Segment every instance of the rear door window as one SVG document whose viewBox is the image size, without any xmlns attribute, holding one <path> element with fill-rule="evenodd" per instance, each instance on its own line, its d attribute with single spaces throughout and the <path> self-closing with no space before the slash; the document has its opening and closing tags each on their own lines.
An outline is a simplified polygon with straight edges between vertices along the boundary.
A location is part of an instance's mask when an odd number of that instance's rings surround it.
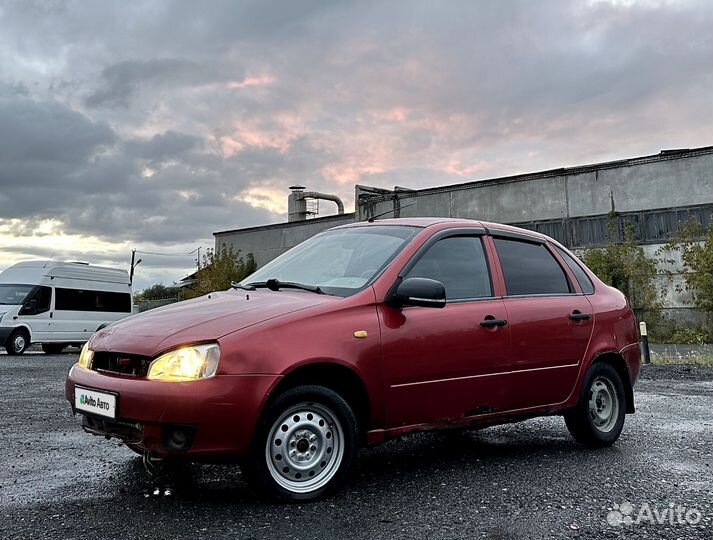
<svg viewBox="0 0 713 540">
<path fill-rule="evenodd" d="M 554 247 L 572 271 L 580 285 L 581 289 L 584 294 L 594 294 L 594 287 L 593 283 L 581 266 L 570 254 L 556 246 Z"/>
<path fill-rule="evenodd" d="M 567 294 L 573 292 L 563 269 L 544 244 L 503 238 L 495 238 L 494 240 L 505 280 L 507 295 L 528 295 Z"/>
<path fill-rule="evenodd" d="M 445 287 L 447 300 L 457 300 L 486 297 L 492 296 L 492 292 L 488 266 L 481 238 L 470 236 L 458 236 L 440 239 L 426 251 L 409 271 L 405 277 L 420 277 L 433 279 L 441 282 Z"/>
</svg>

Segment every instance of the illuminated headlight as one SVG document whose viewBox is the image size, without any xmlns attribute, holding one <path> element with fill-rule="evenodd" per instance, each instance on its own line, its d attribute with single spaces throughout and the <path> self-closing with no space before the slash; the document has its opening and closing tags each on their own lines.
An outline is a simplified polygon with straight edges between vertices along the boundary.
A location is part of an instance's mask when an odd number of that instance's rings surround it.
<svg viewBox="0 0 713 540">
<path fill-rule="evenodd" d="M 89 349 L 88 343 L 85 343 L 81 351 L 80 356 L 78 361 L 78 365 L 86 369 L 90 369 L 92 363 L 94 352 Z"/>
<path fill-rule="evenodd" d="M 149 367 L 147 378 L 154 380 L 177 381 L 191 381 L 213 376 L 216 372 L 220 355 L 220 349 L 218 343 L 182 347 L 164 354 L 152 362 Z"/>
</svg>

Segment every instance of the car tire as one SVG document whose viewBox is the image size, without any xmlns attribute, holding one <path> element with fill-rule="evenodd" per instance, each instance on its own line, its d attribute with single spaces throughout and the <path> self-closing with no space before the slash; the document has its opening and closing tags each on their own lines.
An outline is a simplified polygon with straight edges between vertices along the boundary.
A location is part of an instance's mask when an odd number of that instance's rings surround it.
<svg viewBox="0 0 713 540">
<path fill-rule="evenodd" d="M 250 487 L 266 498 L 289 502 L 301 502 L 315 500 L 324 496 L 345 482 L 351 473 L 359 446 L 358 423 L 352 407 L 341 395 L 328 388 L 315 385 L 308 385 L 289 389 L 269 402 L 257 426 L 248 457 L 243 464 L 243 470 Z"/>
<path fill-rule="evenodd" d="M 30 344 L 30 337 L 28 332 L 23 329 L 17 329 L 12 332 L 5 343 L 5 347 L 8 355 L 22 355 Z"/>
<path fill-rule="evenodd" d="M 565 413 L 564 417 L 566 425 L 571 435 L 579 442 L 589 447 L 602 447 L 612 445 L 619 437 L 622 431 L 627 407 L 624 384 L 618 371 L 608 363 L 596 362 L 588 371 L 577 406 L 573 409 Z"/>
<path fill-rule="evenodd" d="M 42 345 L 42 349 L 45 354 L 50 355 L 56 355 L 61 354 L 64 349 L 68 345 L 60 343 L 47 343 Z"/>
</svg>

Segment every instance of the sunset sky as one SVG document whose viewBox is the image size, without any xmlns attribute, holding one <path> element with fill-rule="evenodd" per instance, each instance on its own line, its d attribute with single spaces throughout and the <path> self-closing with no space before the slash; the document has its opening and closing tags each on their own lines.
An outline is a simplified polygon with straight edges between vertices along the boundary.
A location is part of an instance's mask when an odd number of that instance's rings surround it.
<svg viewBox="0 0 713 540">
<path fill-rule="evenodd" d="M 353 185 L 424 187 L 654 153 L 663 149 L 713 145 L 713 1 L 417 1 L 387 2 L 259 1 L 43 2 L 0 0 L 0 270 L 19 260 L 50 257 L 127 267 L 131 249 L 180 254 L 213 245 L 213 231 L 285 221 L 287 186 L 297 183 L 339 195 L 353 208 Z M 192 271 L 193 255 L 142 255 L 144 262 L 137 271 L 137 289 L 158 281 L 168 284 Z"/>
</svg>

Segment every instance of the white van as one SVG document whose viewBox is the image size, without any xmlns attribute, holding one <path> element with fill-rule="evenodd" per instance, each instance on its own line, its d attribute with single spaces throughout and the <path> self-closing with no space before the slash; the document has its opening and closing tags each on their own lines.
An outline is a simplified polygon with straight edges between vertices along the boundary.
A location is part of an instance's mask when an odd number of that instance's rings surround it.
<svg viewBox="0 0 713 540">
<path fill-rule="evenodd" d="M 46 354 L 58 354 L 68 345 L 78 345 L 87 341 L 95 331 L 132 313 L 132 293 L 128 274 L 125 270 L 96 266 L 77 262 L 31 261 L 16 264 L 0 273 L 0 346 L 4 346 L 8 354 L 21 355 L 31 343 L 40 343 Z"/>
</svg>

